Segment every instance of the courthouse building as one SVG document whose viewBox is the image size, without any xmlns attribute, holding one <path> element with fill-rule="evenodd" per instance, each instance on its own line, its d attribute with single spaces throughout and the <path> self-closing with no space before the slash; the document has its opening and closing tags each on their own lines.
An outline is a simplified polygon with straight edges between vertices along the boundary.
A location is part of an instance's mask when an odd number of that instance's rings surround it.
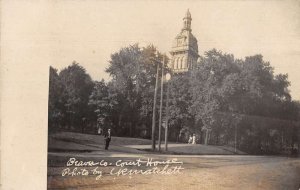
<svg viewBox="0 0 300 190">
<path fill-rule="evenodd" d="M 186 72 L 193 69 L 197 63 L 197 61 L 199 57 L 198 52 L 198 44 L 197 40 L 192 33 L 191 24 L 192 19 L 191 14 L 188 9 L 187 11 L 184 18 L 183 19 L 183 28 L 182 28 L 180 33 L 176 36 L 173 42 L 172 48 L 170 52 L 171 56 L 171 61 L 170 66 L 172 70 L 175 74 Z"/>
</svg>

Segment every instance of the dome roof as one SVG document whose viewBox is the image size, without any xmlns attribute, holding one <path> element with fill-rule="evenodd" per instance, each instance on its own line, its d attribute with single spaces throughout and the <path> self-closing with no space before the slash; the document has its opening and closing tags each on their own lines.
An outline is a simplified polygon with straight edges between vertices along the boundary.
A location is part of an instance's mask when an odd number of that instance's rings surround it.
<svg viewBox="0 0 300 190">
<path fill-rule="evenodd" d="M 191 47 L 197 52 L 198 52 L 198 48 L 197 41 L 196 37 L 190 32 L 186 30 L 182 30 L 175 38 L 173 42 L 173 46 L 174 48 L 179 47 L 177 48 L 184 46 L 186 46 L 183 48 L 188 48 L 188 50 L 190 46 Z M 180 39 L 183 39 L 183 44 L 180 44 L 180 45 L 176 42 Z"/>
<path fill-rule="evenodd" d="M 198 55 L 198 45 L 196 37 L 191 33 L 191 23 L 192 17 L 191 19 L 191 14 L 188 9 L 187 11 L 183 20 L 184 20 L 184 24 L 182 29 L 180 33 L 176 36 L 173 42 L 172 49 L 171 53 L 172 52 L 190 51 L 193 52 Z"/>
<path fill-rule="evenodd" d="M 190 40 L 197 41 L 197 40 L 192 33 L 185 30 L 182 30 L 175 38 L 175 40 L 181 38 L 186 38 L 187 39 L 188 38 Z"/>
</svg>

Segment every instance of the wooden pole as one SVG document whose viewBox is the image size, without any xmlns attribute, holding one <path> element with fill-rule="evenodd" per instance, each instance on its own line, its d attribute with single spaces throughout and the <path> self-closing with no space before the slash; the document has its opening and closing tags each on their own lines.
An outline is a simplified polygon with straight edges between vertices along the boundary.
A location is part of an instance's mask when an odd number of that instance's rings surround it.
<svg viewBox="0 0 300 190">
<path fill-rule="evenodd" d="M 162 68 L 161 71 L 162 71 L 161 75 L 162 73 L 161 78 L 161 89 L 160 104 L 160 108 L 159 123 L 159 129 L 158 144 L 158 150 L 161 151 L 161 136 L 162 120 L 162 115 L 163 99 L 163 85 L 164 79 L 163 81 L 164 77 L 164 70 L 165 56 L 163 56 Z"/>
<path fill-rule="evenodd" d="M 169 112 L 169 88 L 170 84 L 167 84 L 167 93 L 166 108 L 166 115 L 165 130 L 165 151 L 168 151 L 168 128 Z"/>
<path fill-rule="evenodd" d="M 158 81 L 159 75 L 159 63 L 157 63 L 157 67 L 156 80 L 155 87 L 153 108 L 152 126 L 152 149 L 154 152 L 155 148 L 155 130 L 156 114 L 156 108 L 157 92 Z"/>
</svg>

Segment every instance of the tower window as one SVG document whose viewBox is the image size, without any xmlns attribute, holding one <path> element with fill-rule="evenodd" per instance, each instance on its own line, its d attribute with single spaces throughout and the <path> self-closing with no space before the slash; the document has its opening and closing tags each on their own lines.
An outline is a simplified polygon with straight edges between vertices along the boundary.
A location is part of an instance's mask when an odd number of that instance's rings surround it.
<svg viewBox="0 0 300 190">
<path fill-rule="evenodd" d="M 184 57 L 181 58 L 181 63 L 180 67 L 182 70 L 183 66 L 183 59 Z"/>
<path fill-rule="evenodd" d="M 179 67 L 179 60 L 180 62 L 179 58 L 180 60 L 179 56 L 177 59 L 176 68 L 177 70 Z"/>
</svg>

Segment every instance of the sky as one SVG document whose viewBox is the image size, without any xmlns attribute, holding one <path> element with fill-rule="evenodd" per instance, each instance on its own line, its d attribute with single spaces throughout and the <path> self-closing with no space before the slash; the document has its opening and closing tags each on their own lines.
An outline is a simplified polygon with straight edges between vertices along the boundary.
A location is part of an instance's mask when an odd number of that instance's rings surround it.
<svg viewBox="0 0 300 190">
<path fill-rule="evenodd" d="M 198 40 L 199 51 L 200 55 L 213 48 L 232 54 L 237 58 L 258 54 L 262 54 L 265 61 L 269 61 L 275 69 L 275 73 L 287 73 L 291 82 L 290 91 L 294 100 L 300 100 L 300 1 L 194 1 L 190 0 L 182 1 L 152 1 L 148 0 L 138 1 L 129 0 L 125 1 L 113 1 L 79 0 L 75 1 L 67 0 L 59 1 L 46 1 L 38 17 L 32 16 L 31 20 L 35 25 L 27 29 L 18 30 L 18 27 L 23 27 L 23 19 L 14 19 L 14 15 L 18 13 L 18 6 L 14 6 L 16 12 L 8 13 L 9 18 L 14 24 L 8 29 L 19 31 L 18 35 L 28 39 L 28 43 L 32 43 L 30 38 L 39 39 L 48 48 L 50 65 L 60 70 L 75 61 L 79 63 L 84 67 L 94 80 L 109 79 L 109 75 L 105 72 L 112 53 L 117 52 L 120 48 L 137 43 L 141 46 L 152 44 L 157 47 L 159 51 L 167 53 L 171 50 L 172 41 L 182 28 L 185 12 L 189 9 L 192 16 L 192 32 Z M 36 1 L 28 1 L 28 7 L 36 6 Z M 24 14 L 30 9 L 20 10 Z"/>
</svg>

